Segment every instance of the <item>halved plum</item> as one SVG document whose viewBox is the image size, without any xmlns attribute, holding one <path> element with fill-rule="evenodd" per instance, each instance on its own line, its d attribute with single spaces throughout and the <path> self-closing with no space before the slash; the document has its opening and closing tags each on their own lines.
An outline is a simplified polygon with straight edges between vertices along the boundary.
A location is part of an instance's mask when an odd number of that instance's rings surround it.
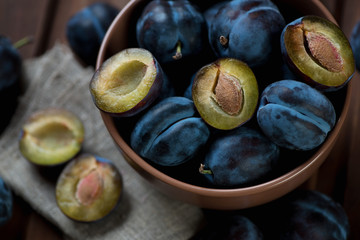
<svg viewBox="0 0 360 240">
<path fill-rule="evenodd" d="M 60 175 L 56 187 L 56 200 L 59 207 L 62 212 L 71 219 L 83 222 L 92 222 L 101 219 L 110 213 L 118 204 L 122 191 L 122 179 L 120 173 L 114 165 L 113 163 L 106 159 L 88 154 L 83 154 L 72 161 L 66 166 Z"/>
<path fill-rule="evenodd" d="M 316 16 L 305 16 L 295 20 L 287 25 L 282 32 L 281 41 L 281 47 L 283 55 L 290 68 L 302 78 L 305 82 L 319 90 L 326 91 L 334 91 L 344 86 L 353 76 L 355 69 L 355 63 L 353 53 L 350 44 L 348 40 L 340 28 L 335 24 L 323 18 Z"/>
<path fill-rule="evenodd" d="M 164 74 L 159 64 L 152 54 L 147 50 L 139 48 L 130 48 L 121 51 L 108 59 L 101 66 L 95 73 L 90 83 L 90 91 L 96 106 L 101 110 L 115 116 L 133 116 L 146 108 L 154 102 L 160 94 L 164 80 Z"/>
<path fill-rule="evenodd" d="M 25 123 L 22 128 L 19 144 L 19 149 L 23 156 L 31 162 L 37 165 L 48 166 L 54 166 L 66 162 L 75 156 L 81 149 L 84 138 L 84 127 L 82 121 L 74 114 L 66 109 L 56 108 L 48 108 L 33 113 Z"/>
<path fill-rule="evenodd" d="M 223 58 L 205 66 L 198 71 L 194 79 L 192 90 L 192 98 L 197 109 L 202 118 L 210 125 L 215 128 L 226 130 L 236 128 L 249 120 L 253 115 L 256 109 L 259 95 L 258 86 L 255 76 L 251 69 L 243 62 L 239 60 L 230 58 Z"/>
</svg>

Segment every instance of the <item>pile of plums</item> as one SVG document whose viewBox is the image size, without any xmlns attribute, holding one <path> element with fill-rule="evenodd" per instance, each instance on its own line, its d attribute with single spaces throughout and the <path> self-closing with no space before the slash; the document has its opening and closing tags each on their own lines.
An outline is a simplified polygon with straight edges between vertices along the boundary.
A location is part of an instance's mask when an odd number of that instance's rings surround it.
<svg viewBox="0 0 360 240">
<path fill-rule="evenodd" d="M 186 0 L 172 1 L 154 0 L 147 3 L 138 17 L 133 31 L 137 42 L 135 46 L 124 49 L 110 57 L 97 69 L 90 83 L 90 91 L 96 106 L 102 111 L 114 117 L 121 134 L 135 152 L 157 168 L 173 174 L 176 168 L 182 171 L 187 168 L 197 168 L 196 174 L 201 176 L 182 177 L 175 173 L 176 178 L 198 185 L 225 188 L 248 186 L 266 181 L 287 171 L 310 157 L 324 142 L 336 123 L 342 107 L 346 86 L 355 71 L 354 57 L 348 40 L 339 27 L 326 19 L 316 16 L 284 17 L 279 7 L 270 0 L 239 0 L 212 2 L 198 6 L 196 2 Z"/>
<path fill-rule="evenodd" d="M 205 225 L 194 234 L 191 240 L 229 240 L 233 239 L 242 240 L 257 240 L 268 239 L 291 240 L 306 240 L 310 239 L 323 240 L 345 240 L 349 238 L 350 232 L 349 220 L 343 207 L 336 201 L 325 194 L 312 190 L 297 189 L 281 198 L 267 204 L 249 209 L 228 212 L 211 210 L 204 210 Z"/>
</svg>

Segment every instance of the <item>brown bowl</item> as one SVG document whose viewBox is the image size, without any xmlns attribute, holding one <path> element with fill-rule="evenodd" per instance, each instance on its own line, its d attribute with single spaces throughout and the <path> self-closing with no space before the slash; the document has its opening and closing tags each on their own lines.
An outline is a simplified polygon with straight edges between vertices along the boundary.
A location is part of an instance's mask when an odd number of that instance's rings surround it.
<svg viewBox="0 0 360 240">
<path fill-rule="evenodd" d="M 164 193 L 176 199 L 205 208 L 227 210 L 248 208 L 266 203 L 282 196 L 298 187 L 311 177 L 326 159 L 333 147 L 340 132 L 344 127 L 345 119 L 349 112 L 351 83 L 343 89 L 343 93 L 338 102 L 341 102 L 338 112 L 339 117 L 336 125 L 329 135 L 327 139 L 321 147 L 307 155 L 304 155 L 303 161 L 292 168 L 269 181 L 256 185 L 248 187 L 229 189 L 218 189 L 194 184 L 175 177 L 164 170 L 154 166 L 143 159 L 131 149 L 124 137 L 119 133 L 124 126 L 119 126 L 116 119 L 102 112 L 101 113 L 102 118 L 109 132 L 125 158 L 132 167 L 155 187 Z M 123 8 L 110 27 L 105 37 L 100 50 L 97 61 L 97 68 L 108 58 L 122 49 L 136 46 L 136 41 L 134 36 L 134 32 L 136 20 L 145 4 L 149 1 L 146 0 L 132 0 Z M 303 15 L 317 15 L 328 19 L 336 23 L 335 19 L 319 0 L 308 0 L 305 4 L 303 0 L 294 0 L 290 1 L 282 0 L 278 0 L 274 1 L 279 7 L 285 18 L 289 17 L 294 19 Z"/>
</svg>

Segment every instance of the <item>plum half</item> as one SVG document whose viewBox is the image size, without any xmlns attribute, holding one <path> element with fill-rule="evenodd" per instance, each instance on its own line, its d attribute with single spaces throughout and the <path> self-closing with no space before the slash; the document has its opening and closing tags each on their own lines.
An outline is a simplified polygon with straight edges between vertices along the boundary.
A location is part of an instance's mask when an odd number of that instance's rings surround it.
<svg viewBox="0 0 360 240">
<path fill-rule="evenodd" d="M 122 191 L 122 179 L 120 173 L 114 165 L 109 160 L 88 154 L 83 154 L 72 161 L 66 166 L 60 175 L 56 187 L 56 201 L 61 211 L 70 218 L 82 222 L 93 222 L 101 219 L 110 213 L 118 204 Z"/>
<path fill-rule="evenodd" d="M 251 69 L 243 62 L 239 60 L 230 58 L 223 58 L 201 68 L 197 73 L 194 79 L 192 90 L 192 98 L 197 109 L 202 118 L 210 125 L 215 128 L 226 130 L 236 128 L 249 120 L 253 115 L 256 109 L 259 95 L 258 86 L 255 76 Z"/>
<path fill-rule="evenodd" d="M 146 108 L 154 102 L 160 94 L 164 80 L 164 74 L 159 64 L 152 54 L 147 50 L 140 48 L 130 48 L 121 51 L 108 59 L 102 64 L 92 77 L 90 84 L 90 91 L 96 106 L 101 110 L 115 116 L 133 116 Z"/>
<path fill-rule="evenodd" d="M 81 149 L 84 138 L 84 127 L 82 121 L 74 114 L 66 109 L 54 108 L 50 108 L 46 109 L 40 110 L 31 115 L 22 128 L 19 144 L 19 149 L 23 156 L 31 162 L 37 165 L 48 166 L 58 165 L 67 161 L 74 157 Z"/>
<path fill-rule="evenodd" d="M 284 59 L 291 69 L 301 77 L 305 82 L 319 90 L 326 91 L 334 91 L 344 86 L 353 76 L 355 69 L 355 62 L 352 50 L 348 40 L 340 28 L 335 24 L 323 18 L 316 16 L 305 16 L 295 20 L 287 25 L 283 30 L 281 38 L 281 48 Z"/>
</svg>

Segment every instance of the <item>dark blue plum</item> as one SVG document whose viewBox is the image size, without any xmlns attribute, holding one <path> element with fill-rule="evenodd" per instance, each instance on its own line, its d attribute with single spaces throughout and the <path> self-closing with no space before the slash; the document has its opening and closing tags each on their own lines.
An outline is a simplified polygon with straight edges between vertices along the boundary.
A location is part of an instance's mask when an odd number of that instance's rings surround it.
<svg viewBox="0 0 360 240">
<path fill-rule="evenodd" d="M 75 53 L 85 64 L 95 66 L 98 53 L 100 46 L 105 35 L 107 30 L 118 13 L 119 11 L 118 9 L 106 3 L 100 2 L 89 5 L 84 8 L 71 17 L 67 23 L 66 30 L 66 35 L 70 46 Z"/>
<path fill-rule="evenodd" d="M 203 16 L 196 7 L 186 0 L 167 1 L 163 0 L 155 0 L 149 2 L 144 9 L 137 23 L 136 31 L 138 43 L 140 47 L 147 49 L 154 54 L 154 55 L 160 63 L 165 63 L 174 61 L 187 56 L 193 56 L 200 52 L 201 52 L 204 40 L 206 37 L 206 24 Z"/>
<path fill-rule="evenodd" d="M 20 93 L 21 70 L 22 62 L 21 58 L 17 50 L 13 46 L 9 39 L 4 36 L 0 36 L 0 106 L 2 114 L 0 121 L 0 134 L 8 124 L 16 108 L 18 101 L 18 97 Z"/>
<path fill-rule="evenodd" d="M 218 57 L 227 57 L 236 58 L 245 62 L 251 67 L 256 67 L 264 65 L 271 57 L 277 53 L 280 48 L 279 41 L 282 30 L 285 25 L 285 21 L 277 6 L 270 1 L 264 0 L 234 0 L 227 3 L 219 9 L 217 13 L 213 18 L 208 31 L 209 41 L 212 48 Z"/>
<path fill-rule="evenodd" d="M 340 204 L 321 192 L 308 190 L 300 190 L 292 193 L 283 200 L 281 201 L 277 210 L 281 215 L 282 219 L 278 226 L 279 238 L 281 240 L 306 240 L 310 239 L 323 240 L 346 240 L 349 236 L 349 223 L 348 218 L 344 209 Z"/>
<path fill-rule="evenodd" d="M 221 8 L 227 3 L 230 1 L 222 1 L 215 4 L 214 4 L 210 7 L 204 11 L 203 15 L 205 19 L 208 28 L 209 28 L 215 16 L 219 10 Z"/>
<path fill-rule="evenodd" d="M 259 125 L 266 136 L 279 146 L 289 149 L 296 150 L 310 150 L 315 148 L 324 142 L 329 132 L 335 126 L 336 116 L 335 110 L 330 100 L 320 92 L 306 84 L 295 80 L 282 80 L 269 85 L 263 92 L 261 96 L 260 103 L 257 113 L 257 120 Z"/>
<path fill-rule="evenodd" d="M 351 34 L 350 38 L 350 42 L 354 55 L 356 66 L 357 69 L 360 70 L 360 21 L 358 21 L 353 28 Z"/>
<path fill-rule="evenodd" d="M 263 233 L 261 231 L 250 219 L 244 216 L 238 214 L 234 214 L 229 216 L 217 216 L 217 218 L 212 219 L 208 221 L 207 225 L 193 236 L 190 240 L 260 240 L 264 239 Z"/>
<path fill-rule="evenodd" d="M 0 178 L 0 226 L 4 224 L 10 220 L 12 215 L 13 201 L 12 194 L 10 189 L 1 177 Z"/>
<path fill-rule="evenodd" d="M 197 73 L 193 74 L 190 80 L 190 84 L 189 85 L 185 90 L 183 96 L 191 100 L 193 100 L 192 97 L 192 88 L 193 84 L 196 74 Z"/>
<path fill-rule="evenodd" d="M 200 168 L 200 172 L 206 177 L 209 182 L 216 186 L 225 187 L 230 187 L 251 184 L 263 180 L 271 174 L 274 170 L 276 168 L 279 157 L 279 148 L 258 131 L 245 127 L 239 127 L 215 138 L 215 139 L 211 144 L 207 153 L 204 161 Z"/>
<path fill-rule="evenodd" d="M 200 117 L 196 117 L 196 111 L 192 101 L 183 97 L 169 97 L 159 102 L 145 113 L 136 124 L 131 136 L 131 146 L 137 154 L 145 158 L 150 160 L 155 163 L 164 166 L 175 166 L 183 163 L 191 159 L 197 152 L 208 140 L 210 133 L 208 127 Z"/>
</svg>

